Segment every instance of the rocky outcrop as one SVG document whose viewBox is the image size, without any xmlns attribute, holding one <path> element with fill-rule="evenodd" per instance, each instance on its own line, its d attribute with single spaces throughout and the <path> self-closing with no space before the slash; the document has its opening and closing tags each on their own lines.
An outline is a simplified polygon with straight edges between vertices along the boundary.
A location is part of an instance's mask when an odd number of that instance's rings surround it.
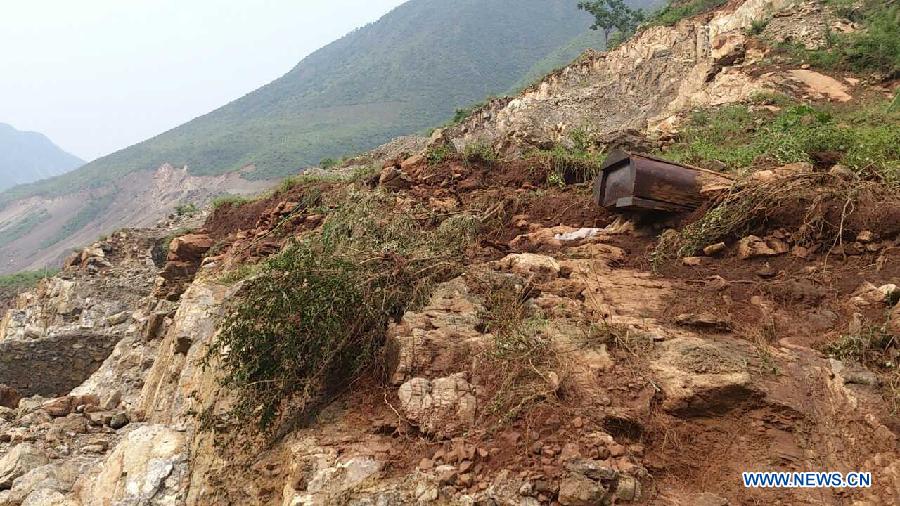
<svg viewBox="0 0 900 506">
<path fill-rule="evenodd" d="M 391 370 L 391 381 L 396 387 L 417 376 L 440 377 L 459 372 L 465 364 L 459 362 L 460 357 L 466 357 L 492 337 L 478 330 L 479 322 L 478 313 L 483 307 L 478 297 L 471 293 L 462 277 L 437 286 L 429 303 L 419 311 L 409 311 L 400 322 L 391 324 L 387 332 L 388 363 Z"/>
<path fill-rule="evenodd" d="M 192 233 L 174 238 L 169 245 L 166 262 L 159 275 L 155 292 L 156 296 L 161 299 L 176 300 L 181 295 L 200 267 L 203 257 L 215 243 L 207 234 L 196 234 Z"/>
<path fill-rule="evenodd" d="M 10 489 L 13 485 L 14 481 L 37 467 L 47 464 L 48 460 L 45 453 L 33 445 L 25 443 L 23 443 L 13 448 L 0 459 L 0 490 Z"/>
<path fill-rule="evenodd" d="M 449 437 L 473 426 L 476 418 L 477 404 L 474 387 L 466 380 L 464 373 L 458 373 L 451 376 L 430 380 L 423 378 L 414 378 L 401 385 L 398 391 L 402 410 L 409 421 L 418 426 L 425 434 Z"/>
<path fill-rule="evenodd" d="M 279 504 L 284 506 L 345 504 L 544 505 L 740 503 L 749 496 L 733 484 L 740 471 L 769 465 L 797 471 L 813 460 L 834 469 L 873 469 L 877 482 L 871 491 L 842 491 L 834 502 L 853 500 L 886 503 L 898 479 L 895 422 L 878 390 L 882 377 L 860 364 L 823 358 L 796 323 L 811 309 L 828 315 L 822 332 L 844 333 L 843 304 L 859 313 L 854 328 L 862 329 L 862 317 L 894 313 L 885 329 L 897 332 L 896 275 L 887 253 L 868 268 L 877 284 L 855 282 L 839 305 L 829 304 L 830 292 L 844 290 L 845 278 L 824 288 L 819 281 L 825 270 L 787 253 L 780 231 L 758 231 L 741 243 L 714 244 L 675 274 L 648 272 L 642 257 L 663 224 L 621 220 L 603 229 L 581 188 L 481 182 L 474 197 L 422 170 L 448 169 L 406 156 L 390 161 L 383 183 L 400 212 L 413 213 L 436 201 L 436 187 L 454 204 L 446 209 L 495 218 L 482 204 L 517 209 L 476 246 L 462 269 L 387 326 L 384 370 L 336 391 L 313 417 L 299 419 L 267 444 L 216 415 L 227 413 L 233 393 L 219 382 L 218 356 L 206 356 L 226 309 L 244 282 L 224 285 L 221 269 L 247 260 L 231 254 L 297 214 L 302 205 L 296 195 L 235 209 L 248 224 L 228 235 L 232 245 L 204 261 L 216 232 L 189 234 L 162 247 L 160 232 L 127 231 L 72 256 L 67 269 L 22 298 L 4 320 L 0 351 L 15 353 L 0 387 L 0 489 L 0 506 Z M 754 52 L 741 31 L 772 1 L 750 0 L 713 15 L 711 26 L 691 19 L 673 28 L 654 28 L 609 55 L 591 55 L 513 101 L 498 101 L 448 134 L 537 143 L 564 138 L 576 119 L 597 114 L 599 129 L 634 119 L 642 125 L 684 106 L 740 96 L 757 84 L 740 67 Z M 779 280 L 745 277 L 766 260 L 777 262 Z M 784 503 L 820 503 L 823 496 L 807 491 L 788 491 Z M 301 236 L 328 219 L 328 193 L 312 227 L 294 228 L 285 238 Z M 869 233 L 857 237 L 859 244 L 896 241 Z M 267 242 L 252 258 L 273 254 L 282 243 Z M 517 290 L 509 312 L 498 287 Z M 828 267 L 843 276 L 854 275 L 833 256 Z M 179 176 L 171 169 L 160 175 L 163 187 Z M 161 270 L 163 290 L 153 291 L 153 280 Z M 658 88 L 660 103 L 641 95 Z M 562 211 L 583 205 L 582 218 Z M 715 455 L 717 473 L 703 459 Z M 536 203 L 551 209 L 539 217 Z"/>
<path fill-rule="evenodd" d="M 661 343 L 657 356 L 650 362 L 664 396 L 663 408 L 679 416 L 707 416 L 713 413 L 719 414 L 756 400 L 763 395 L 753 384 L 748 366 L 752 361 L 752 353 L 738 342 L 726 340 L 714 343 L 695 338 L 680 338 Z"/>
<path fill-rule="evenodd" d="M 80 490 L 81 505 L 86 506 L 104 506 L 109 504 L 147 506 L 181 504 L 186 496 L 183 480 L 184 464 L 187 458 L 184 434 L 162 425 L 146 425 L 131 431 L 116 447 L 100 466 L 98 473 L 75 487 Z"/>
<path fill-rule="evenodd" d="M 796 0 L 748 0 L 731 9 L 716 12 L 708 23 L 701 17 L 683 20 L 673 27 L 650 27 L 612 51 L 606 53 L 588 52 L 574 63 L 552 74 L 514 98 L 493 100 L 462 123 L 448 130 L 445 135 L 459 148 L 469 144 L 487 142 L 505 151 L 570 143 L 573 131 L 581 130 L 598 139 L 617 131 L 670 128 L 673 116 L 688 109 L 737 102 L 785 80 L 793 80 L 796 76 L 773 74 L 757 77 L 751 71 L 753 67 L 738 65 L 748 58 L 746 33 L 753 21 L 769 19 L 773 14 L 792 7 Z M 791 16 L 802 16 L 800 12 L 789 11 Z"/>
</svg>

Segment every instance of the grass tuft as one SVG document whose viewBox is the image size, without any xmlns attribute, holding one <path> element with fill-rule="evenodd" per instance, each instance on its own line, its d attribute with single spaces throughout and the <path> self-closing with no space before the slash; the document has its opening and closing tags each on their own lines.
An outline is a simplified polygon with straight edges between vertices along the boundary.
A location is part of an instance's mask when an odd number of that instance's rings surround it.
<svg viewBox="0 0 900 506">
<path fill-rule="evenodd" d="M 889 184 L 900 184 L 900 111 L 894 109 L 885 101 L 877 101 L 855 109 L 836 107 L 826 108 L 794 103 L 783 97 L 759 95 L 753 99 L 757 103 L 777 103 L 778 111 L 738 104 L 711 110 L 700 110 L 693 113 L 674 144 L 659 154 L 674 161 L 690 163 L 715 169 L 724 166 L 727 171 L 741 173 L 753 168 L 799 162 L 820 163 L 839 162 L 866 177 L 873 177 Z"/>
</svg>

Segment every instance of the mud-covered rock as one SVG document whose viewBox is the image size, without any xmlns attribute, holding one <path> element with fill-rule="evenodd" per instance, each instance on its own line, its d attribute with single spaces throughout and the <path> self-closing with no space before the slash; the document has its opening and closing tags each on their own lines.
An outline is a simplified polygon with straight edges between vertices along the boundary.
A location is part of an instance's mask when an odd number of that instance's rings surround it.
<svg viewBox="0 0 900 506">
<path fill-rule="evenodd" d="M 762 239 L 754 235 L 750 235 L 741 239 L 738 244 L 738 257 L 741 259 L 748 259 L 757 257 L 774 256 L 781 254 L 777 250 L 768 244 Z"/>
<path fill-rule="evenodd" d="M 660 344 L 650 363 L 664 396 L 662 407 L 673 414 L 684 417 L 712 415 L 725 413 L 743 404 L 758 399 L 762 394 L 752 380 L 748 365 L 751 361 L 752 353 L 735 340 L 709 341 L 697 338 L 684 337 L 666 341 Z"/>
</svg>

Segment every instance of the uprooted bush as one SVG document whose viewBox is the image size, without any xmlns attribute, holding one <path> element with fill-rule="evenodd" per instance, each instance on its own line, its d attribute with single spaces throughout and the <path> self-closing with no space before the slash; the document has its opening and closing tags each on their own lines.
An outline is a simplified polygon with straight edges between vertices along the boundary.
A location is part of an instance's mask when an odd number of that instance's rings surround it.
<svg viewBox="0 0 900 506">
<path fill-rule="evenodd" d="M 476 359 L 481 380 L 486 385 L 489 398 L 484 423 L 495 428 L 515 421 L 530 407 L 540 403 L 555 401 L 560 383 L 560 361 L 546 333 L 547 322 L 538 311 L 528 303 L 532 287 L 518 285 L 515 279 L 489 276 L 482 280 L 478 290 L 484 297 L 484 309 L 478 313 L 483 329 L 494 337 L 494 341 Z"/>
<path fill-rule="evenodd" d="M 872 181 L 849 180 L 829 173 L 808 171 L 800 172 L 763 182 L 751 179 L 738 183 L 726 194 L 713 203 L 701 216 L 678 231 L 670 230 L 661 237 L 651 256 L 652 265 L 656 268 L 675 258 L 692 256 L 706 246 L 725 240 L 734 239 L 758 230 L 782 228 L 790 233 L 790 243 L 803 246 L 824 245 L 827 249 L 844 241 L 851 241 L 861 230 L 872 230 L 884 237 L 896 236 L 900 229 L 900 196 L 893 187 Z"/>
<path fill-rule="evenodd" d="M 460 216 L 431 230 L 407 213 L 391 213 L 392 200 L 381 193 L 349 191 L 340 206 L 330 214 L 320 232 L 296 241 L 266 263 L 243 285 L 229 307 L 217 337 L 203 361 L 206 366 L 214 365 L 222 369 L 221 384 L 236 394 L 228 419 L 233 422 L 255 421 L 264 433 L 273 434 L 292 426 L 364 371 L 375 370 L 389 320 L 399 318 L 407 308 L 423 299 L 431 285 L 456 272 L 456 260 L 475 232 L 471 221 Z"/>
</svg>

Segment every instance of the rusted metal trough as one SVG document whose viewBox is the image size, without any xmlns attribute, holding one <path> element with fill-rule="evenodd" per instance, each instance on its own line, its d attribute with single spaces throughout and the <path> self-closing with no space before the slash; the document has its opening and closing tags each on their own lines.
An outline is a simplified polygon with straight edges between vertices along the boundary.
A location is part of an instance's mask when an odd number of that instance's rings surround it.
<svg viewBox="0 0 900 506">
<path fill-rule="evenodd" d="M 688 211 L 697 208 L 707 199 L 710 192 L 730 187 L 733 179 L 725 175 L 701 168 L 670 162 L 643 154 L 639 155 L 620 150 L 614 150 L 607 158 L 602 167 L 602 171 L 595 179 L 593 196 L 595 203 L 606 208 L 622 210 L 652 210 L 676 212 Z"/>
</svg>

